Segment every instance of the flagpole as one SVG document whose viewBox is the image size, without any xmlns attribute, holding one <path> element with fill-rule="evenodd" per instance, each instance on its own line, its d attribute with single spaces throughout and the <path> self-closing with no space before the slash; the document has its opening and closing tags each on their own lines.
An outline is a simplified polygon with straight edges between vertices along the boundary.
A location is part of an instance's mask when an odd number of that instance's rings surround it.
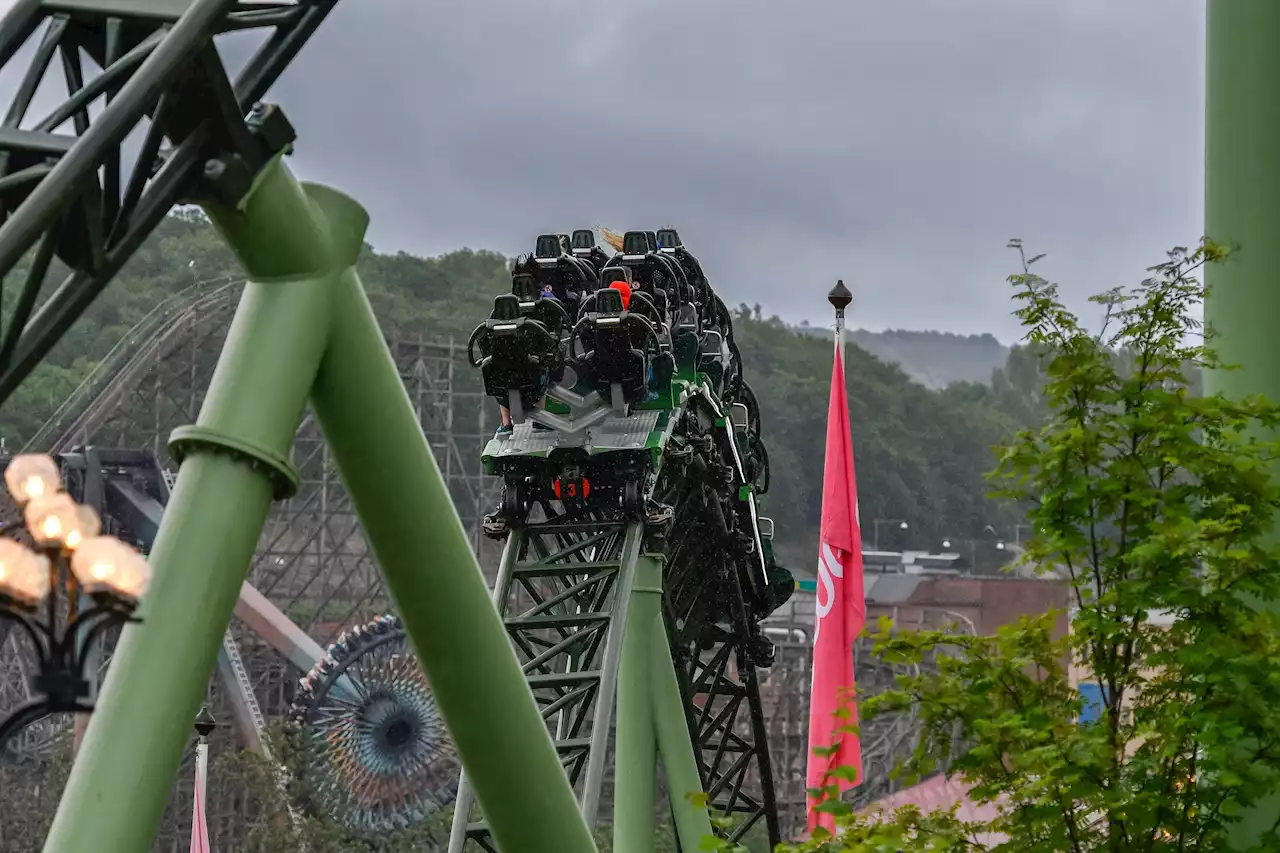
<svg viewBox="0 0 1280 853">
<path fill-rule="evenodd" d="M 216 726 L 216 722 L 206 706 L 201 709 L 194 722 L 194 727 L 197 733 L 195 784 L 193 802 L 193 816 L 190 853 L 211 853 L 206 817 L 207 811 L 206 794 L 207 788 L 208 738 Z"/>
<path fill-rule="evenodd" d="M 835 286 L 829 291 L 828 300 L 835 310 L 835 345 L 837 352 L 843 363 L 843 336 L 845 320 L 845 310 L 853 300 L 851 293 L 842 280 L 838 280 Z"/>
<path fill-rule="evenodd" d="M 822 513 L 819 531 L 809 729 L 810 756 L 806 768 L 806 787 L 815 793 L 808 798 L 808 825 L 811 833 L 820 828 L 834 835 L 834 816 L 817 808 L 834 786 L 836 798 L 844 789 L 861 783 L 861 745 L 856 732 L 847 729 L 856 723 L 856 701 L 854 697 L 853 645 L 865 622 L 865 601 L 860 536 L 858 531 L 856 486 L 843 358 L 844 312 L 854 299 L 841 279 L 827 296 L 835 312 L 835 344 L 824 457 Z M 839 768 L 853 769 L 855 779 L 831 775 Z"/>
</svg>

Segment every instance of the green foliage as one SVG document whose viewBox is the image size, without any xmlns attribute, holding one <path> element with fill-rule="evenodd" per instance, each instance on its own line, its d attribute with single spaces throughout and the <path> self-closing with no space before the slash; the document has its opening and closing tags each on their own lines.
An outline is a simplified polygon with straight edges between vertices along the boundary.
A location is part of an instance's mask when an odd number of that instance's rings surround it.
<svg viewBox="0 0 1280 853">
<path fill-rule="evenodd" d="M 989 387 L 959 384 L 937 392 L 912 382 L 899 366 L 885 362 L 855 346 L 846 346 L 846 390 L 849 401 L 861 517 L 867 529 L 874 518 L 908 519 L 908 532 L 891 525 L 881 528 L 881 548 L 938 548 L 945 537 L 980 537 L 988 524 L 1009 539 L 1018 516 L 1015 508 L 982 499 L 992 447 L 1023 424 L 1002 411 Z M 779 539 L 775 547 L 783 560 L 805 568 L 811 565 L 821 511 L 821 481 L 832 358 L 831 343 L 792 331 L 779 318 L 758 319 L 754 310 L 742 305 L 734 314 L 734 327 L 746 368 L 746 380 L 760 401 L 765 439 L 768 444 L 772 481 L 763 506 L 777 524 Z"/>
<path fill-rule="evenodd" d="M 1204 294 L 1197 270 L 1224 255 L 1208 243 L 1196 250 L 1175 249 L 1136 290 L 1112 290 L 1094 299 L 1107 311 L 1103 331 L 1090 335 L 1061 303 L 1055 286 L 1031 272 L 1032 258 L 1013 279 L 1030 349 L 1043 355 L 1045 426 L 1022 432 L 1002 449 L 995 477 L 1004 497 L 1029 503 L 1034 535 L 1024 559 L 1066 577 L 1073 592 L 1070 635 L 1054 636 L 1055 613 L 1024 620 L 989 638 L 878 630 L 878 651 L 891 660 L 919 660 L 929 650 L 946 649 L 937 674 L 902 678 L 897 689 L 865 702 L 865 715 L 913 703 L 923 721 L 923 738 L 902 772 L 913 779 L 946 769 L 973 785 L 971 798 L 1000 805 L 1001 817 L 982 827 L 966 826 L 952 815 L 901 810 L 886 822 L 844 815 L 838 841 L 810 844 L 795 851 L 979 850 L 976 829 L 1005 836 L 1001 851 L 1233 851 L 1231 828 L 1241 809 L 1280 786 L 1280 676 L 1280 624 L 1272 604 L 1280 594 L 1280 557 L 1271 528 L 1280 493 L 1272 474 L 1278 447 L 1268 439 L 1280 419 L 1280 410 L 1265 400 L 1195 396 L 1191 371 L 1223 369 L 1193 315 Z M 1078 722 L 1084 703 L 1068 668 L 1074 660 L 1080 682 L 1101 685 L 1103 699 L 1096 722 Z M 1280 843 L 1273 830 L 1256 849 L 1276 850 Z"/>
</svg>

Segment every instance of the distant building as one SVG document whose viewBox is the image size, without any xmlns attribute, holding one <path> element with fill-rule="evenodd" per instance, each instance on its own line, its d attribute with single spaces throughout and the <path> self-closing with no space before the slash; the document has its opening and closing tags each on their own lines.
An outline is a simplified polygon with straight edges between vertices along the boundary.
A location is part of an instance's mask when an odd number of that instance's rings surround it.
<svg viewBox="0 0 1280 853">
<path fill-rule="evenodd" d="M 966 573 L 958 554 L 933 554 L 921 551 L 890 552 L 865 551 L 863 557 L 868 626 L 887 615 L 902 629 L 939 628 L 951 622 L 972 633 L 986 636 L 1026 615 L 1039 615 L 1056 608 L 1064 613 L 1057 622 L 1060 634 L 1067 631 L 1068 585 L 1060 579 Z M 812 627 L 815 581 L 807 578 L 799 580 L 797 593 L 785 608 L 769 620 Z"/>
<path fill-rule="evenodd" d="M 972 574 L 959 554 L 933 554 L 921 551 L 892 552 L 868 551 L 863 554 L 868 626 L 873 629 L 877 619 L 887 615 L 901 630 L 938 629 L 952 624 L 960 632 L 988 635 L 1024 616 L 1041 614 L 1056 609 L 1062 612 L 1057 624 L 1059 633 L 1067 632 L 1068 585 L 1060 579 Z M 811 651 L 816 581 L 803 577 L 793 598 L 764 623 L 778 650 L 776 666 L 762 675 L 761 692 L 765 702 L 777 796 L 785 832 L 804 832 L 805 786 L 804 769 L 807 762 L 808 702 L 811 679 Z M 918 728 L 915 719 L 903 716 L 899 719 L 880 718 L 863 729 L 865 784 L 850 792 L 856 808 L 872 806 L 900 793 L 899 785 L 887 775 L 895 763 L 913 748 Z M 852 651 L 857 657 L 856 676 L 861 687 L 874 693 L 891 686 L 898 671 L 873 658 L 870 643 L 862 641 Z M 908 797 L 956 793 L 955 784 L 938 777 L 922 782 Z"/>
</svg>

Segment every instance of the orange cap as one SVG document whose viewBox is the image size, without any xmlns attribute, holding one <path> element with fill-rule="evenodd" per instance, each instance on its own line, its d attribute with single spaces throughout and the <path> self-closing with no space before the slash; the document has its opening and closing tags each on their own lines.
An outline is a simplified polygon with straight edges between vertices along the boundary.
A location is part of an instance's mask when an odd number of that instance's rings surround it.
<svg viewBox="0 0 1280 853">
<path fill-rule="evenodd" d="M 616 281 L 611 283 L 610 287 L 620 292 L 624 311 L 628 309 L 631 296 L 631 287 L 624 281 Z"/>
</svg>

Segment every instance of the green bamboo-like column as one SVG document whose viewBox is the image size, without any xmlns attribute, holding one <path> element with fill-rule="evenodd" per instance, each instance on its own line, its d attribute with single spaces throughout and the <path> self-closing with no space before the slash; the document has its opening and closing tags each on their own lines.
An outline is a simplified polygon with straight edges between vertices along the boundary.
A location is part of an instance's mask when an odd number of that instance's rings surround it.
<svg viewBox="0 0 1280 853">
<path fill-rule="evenodd" d="M 1205 321 L 1218 336 L 1214 343 L 1226 364 L 1239 365 L 1240 370 L 1213 372 L 1205 377 L 1206 389 L 1238 398 L 1257 393 L 1280 402 L 1280 345 L 1275 336 L 1276 319 L 1280 316 L 1280 281 L 1275 270 L 1273 250 L 1280 233 L 1280 3 L 1275 0 L 1207 0 L 1206 89 L 1206 191 L 1205 232 L 1208 237 L 1233 249 L 1232 257 L 1206 272 L 1210 293 L 1205 306 Z M 1280 812 L 1280 794 L 1253 808 L 1237 826 L 1236 844 L 1255 842 Z"/>
<path fill-rule="evenodd" d="M 175 432 L 171 446 L 184 460 L 149 559 L 154 578 L 139 610 L 144 622 L 124 629 L 44 848 L 45 853 L 133 853 L 150 850 L 227 628 L 273 497 L 286 494 L 297 481 L 289 462 L 293 438 L 326 341 L 331 275 L 338 264 L 327 236 L 326 214 L 341 217 L 342 210 L 321 211 L 309 200 L 280 160 L 265 169 L 243 212 L 209 210 L 228 238 L 252 281 L 246 287 L 196 425 Z"/>
<path fill-rule="evenodd" d="M 596 848 L 504 627 L 375 317 L 353 269 L 338 276 L 329 346 L 312 391 L 313 406 L 369 540 L 458 751 L 465 773 L 499 848 L 512 853 L 594 853 Z"/>
<path fill-rule="evenodd" d="M 632 601 L 628 610 L 619 665 L 616 719 L 613 840 L 613 853 L 652 853 L 655 849 L 655 777 L 657 766 L 657 743 L 653 708 L 651 652 L 653 632 L 662 630 L 660 610 L 661 596 L 660 573 L 654 571 L 652 558 L 641 556 L 637 562 L 632 590 Z"/>
<path fill-rule="evenodd" d="M 170 450 L 184 461 L 149 560 L 155 577 L 140 610 L 145 623 L 125 630 L 44 849 L 46 853 L 137 853 L 150 847 L 272 499 L 296 490 L 297 476 L 288 459 L 308 393 L 339 463 L 344 479 L 500 849 L 525 853 L 595 853 L 594 844 L 487 589 L 454 508 L 354 269 L 369 217 L 355 201 L 329 188 L 300 184 L 279 159 L 261 173 L 247 197 L 234 207 L 207 210 L 253 281 L 247 285 L 196 426 L 175 430 Z"/>
</svg>

